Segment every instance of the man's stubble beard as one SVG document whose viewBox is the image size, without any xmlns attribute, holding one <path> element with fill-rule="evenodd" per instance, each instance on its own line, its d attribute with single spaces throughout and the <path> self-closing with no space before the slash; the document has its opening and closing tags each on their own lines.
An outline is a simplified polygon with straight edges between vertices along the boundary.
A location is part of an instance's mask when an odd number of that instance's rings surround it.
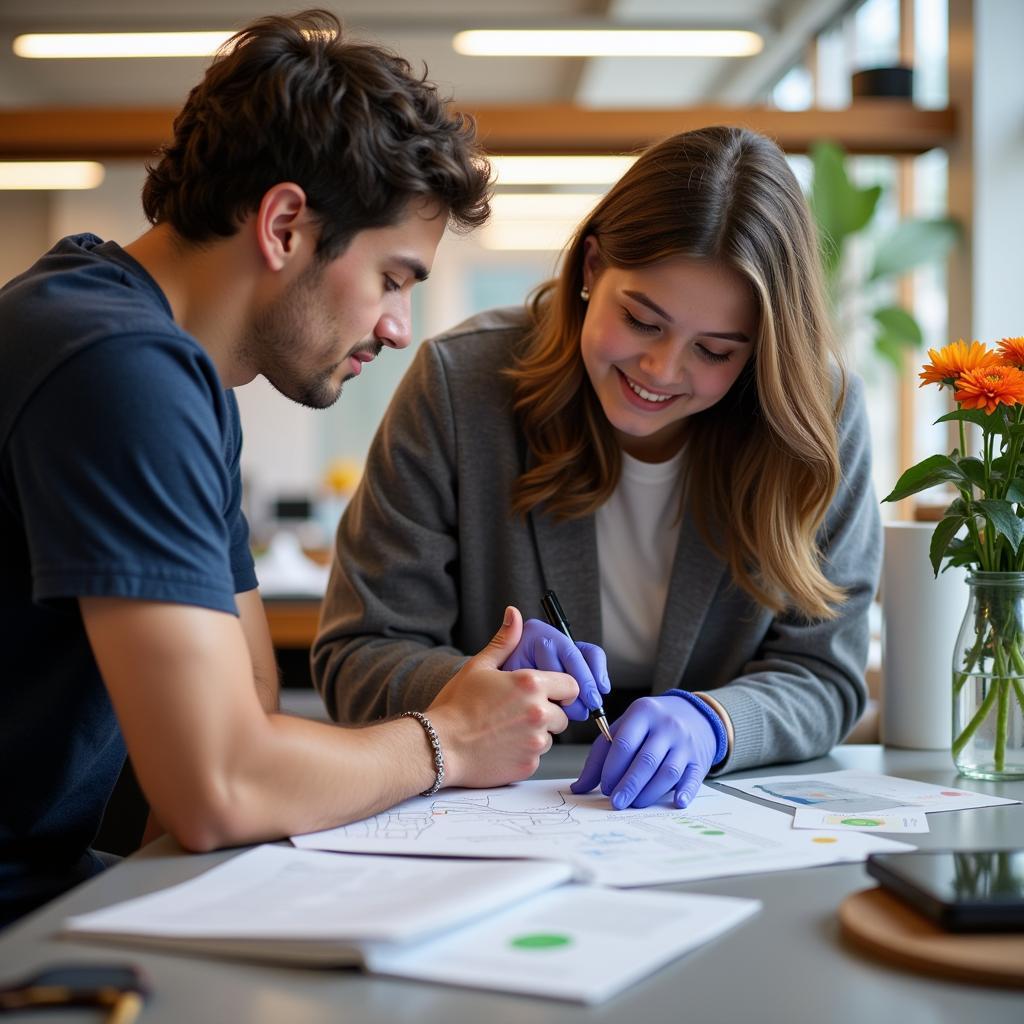
<svg viewBox="0 0 1024 1024">
<path fill-rule="evenodd" d="M 288 291 L 254 317 L 241 348 L 243 359 L 251 363 L 279 393 L 298 404 L 314 409 L 325 409 L 333 405 L 341 395 L 343 383 L 354 375 L 350 373 L 335 385 L 333 378 L 343 359 L 310 379 L 296 363 L 295 355 L 302 352 L 311 337 L 336 337 L 338 332 L 335 320 L 317 307 L 317 287 L 321 281 L 323 268 L 315 263 L 297 279 Z"/>
</svg>

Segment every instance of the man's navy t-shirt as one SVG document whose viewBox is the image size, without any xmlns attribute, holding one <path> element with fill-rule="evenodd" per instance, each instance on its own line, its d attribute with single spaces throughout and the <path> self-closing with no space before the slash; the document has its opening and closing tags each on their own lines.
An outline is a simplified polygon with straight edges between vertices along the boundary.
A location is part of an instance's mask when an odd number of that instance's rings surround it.
<svg viewBox="0 0 1024 1024">
<path fill-rule="evenodd" d="M 0 833 L 0 924 L 23 913 L 97 871 L 101 862 L 88 850 L 124 760 L 124 742 L 84 631 L 76 598 L 107 596 L 191 604 L 237 615 L 234 594 L 256 587 L 241 499 L 239 464 L 241 436 L 235 396 L 221 387 L 215 367 L 201 346 L 175 324 L 165 296 L 145 270 L 118 246 L 83 234 L 63 240 L 26 272 L 0 290 L 0 689 L 0 778 L 4 779 Z"/>
</svg>

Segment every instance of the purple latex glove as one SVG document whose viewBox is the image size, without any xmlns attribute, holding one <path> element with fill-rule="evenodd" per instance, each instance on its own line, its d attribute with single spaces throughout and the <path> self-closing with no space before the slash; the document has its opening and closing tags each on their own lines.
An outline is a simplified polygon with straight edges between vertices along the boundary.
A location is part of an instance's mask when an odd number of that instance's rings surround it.
<svg viewBox="0 0 1024 1024">
<path fill-rule="evenodd" d="M 598 646 L 582 642 L 575 644 L 558 629 L 541 620 L 529 619 L 524 624 L 521 640 L 502 667 L 506 672 L 526 668 L 566 673 L 572 676 L 579 686 L 579 696 L 564 709 L 568 719 L 576 721 L 588 720 L 590 710 L 602 705 L 601 695 L 609 692 L 611 687 L 607 672 L 605 651 Z"/>
<path fill-rule="evenodd" d="M 573 793 L 588 793 L 599 783 L 603 794 L 610 797 L 613 809 L 651 806 L 672 791 L 674 806 L 684 808 L 691 802 L 715 760 L 718 744 L 716 734 L 703 712 L 682 698 L 671 694 L 637 698 L 611 727 L 613 745 L 600 736 L 594 741 L 579 778 L 570 786 Z"/>
</svg>

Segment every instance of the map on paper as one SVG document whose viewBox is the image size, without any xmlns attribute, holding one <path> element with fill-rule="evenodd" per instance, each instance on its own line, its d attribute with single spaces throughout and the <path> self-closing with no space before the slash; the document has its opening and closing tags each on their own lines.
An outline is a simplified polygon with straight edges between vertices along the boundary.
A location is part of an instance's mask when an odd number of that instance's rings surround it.
<svg viewBox="0 0 1024 1024">
<path fill-rule="evenodd" d="M 893 811 L 899 808 L 916 808 L 928 813 L 1019 803 L 1019 801 L 966 790 L 951 786 L 942 786 L 870 772 L 850 769 L 812 775 L 781 775 L 722 781 L 722 785 L 769 801 L 793 807 L 814 807 L 819 810 L 841 812 L 847 814 Z"/>
<path fill-rule="evenodd" d="M 666 804 L 644 809 L 612 810 L 607 798 L 597 792 L 579 796 L 570 792 L 568 780 L 534 780 L 491 790 L 446 790 L 432 797 L 416 797 L 386 812 L 340 828 L 292 837 L 297 847 L 356 853 L 384 853 L 427 856 L 518 857 L 570 861 L 581 879 L 608 886 L 629 887 L 864 860 L 869 852 L 905 850 L 909 845 L 859 832 L 812 833 L 793 829 L 791 815 L 703 786 L 690 806 L 680 811 Z"/>
</svg>

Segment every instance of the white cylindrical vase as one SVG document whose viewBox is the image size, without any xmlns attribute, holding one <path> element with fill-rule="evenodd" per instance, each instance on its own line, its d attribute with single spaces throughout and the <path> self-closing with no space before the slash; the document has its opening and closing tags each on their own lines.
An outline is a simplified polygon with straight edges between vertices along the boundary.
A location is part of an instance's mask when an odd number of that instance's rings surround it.
<svg viewBox="0 0 1024 1024">
<path fill-rule="evenodd" d="M 937 522 L 891 522 L 884 525 L 884 554 L 882 588 L 883 628 L 883 660 L 881 714 L 881 741 L 888 746 L 919 749 L 950 749 L 952 740 L 952 654 L 968 598 L 965 568 L 950 568 L 935 578 L 929 557 L 929 545 Z"/>
</svg>

